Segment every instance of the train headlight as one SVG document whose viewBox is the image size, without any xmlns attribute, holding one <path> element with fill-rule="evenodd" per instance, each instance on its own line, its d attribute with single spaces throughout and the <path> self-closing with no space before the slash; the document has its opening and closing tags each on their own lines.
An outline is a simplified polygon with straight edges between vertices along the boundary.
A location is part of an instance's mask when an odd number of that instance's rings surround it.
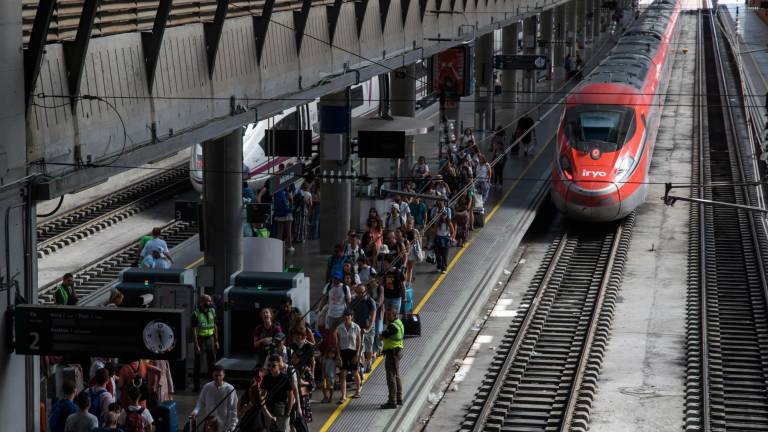
<svg viewBox="0 0 768 432">
<path fill-rule="evenodd" d="M 634 163 L 634 159 L 630 156 L 626 156 L 620 163 L 616 173 L 615 181 L 618 182 L 624 181 L 630 174 L 632 172 L 630 171 Z"/>
<path fill-rule="evenodd" d="M 567 155 L 562 155 L 559 160 L 559 164 L 564 177 L 569 181 L 573 179 L 573 172 L 571 163 Z"/>
</svg>

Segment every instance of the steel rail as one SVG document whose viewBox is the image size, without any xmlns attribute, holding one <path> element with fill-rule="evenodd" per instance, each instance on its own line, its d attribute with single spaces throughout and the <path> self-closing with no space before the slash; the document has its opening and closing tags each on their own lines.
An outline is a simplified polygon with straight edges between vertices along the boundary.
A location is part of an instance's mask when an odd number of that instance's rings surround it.
<svg viewBox="0 0 768 432">
<path fill-rule="evenodd" d="M 709 365 L 707 310 L 707 286 L 706 231 L 705 227 L 706 219 L 706 210 L 699 205 L 698 212 L 700 228 L 699 251 L 699 267 L 700 305 L 700 323 L 701 345 L 699 354 L 701 359 L 700 380 L 702 389 L 700 393 L 702 416 L 702 432 L 711 432 Z M 711 182 L 709 176 L 704 175 L 706 168 L 707 141 L 706 96 L 705 63 L 703 45 L 704 41 L 703 28 L 703 15 L 701 9 L 698 14 L 697 31 L 697 57 L 695 78 L 696 82 L 697 120 L 699 124 L 699 158 L 698 162 L 699 180 L 705 184 Z M 699 199 L 704 199 L 704 190 L 698 188 L 698 195 Z M 702 0 L 702 4 L 706 4 L 706 0 Z"/>
<path fill-rule="evenodd" d="M 617 227 L 606 266 L 604 275 L 597 293 L 595 303 L 587 332 L 579 358 L 579 361 L 574 374 L 574 378 L 569 395 L 561 424 L 559 430 L 563 432 L 569 431 L 575 414 L 582 384 L 584 375 L 590 360 L 594 340 L 597 333 L 607 291 L 611 282 L 611 277 L 618 250 L 621 243 L 624 224 L 622 223 Z"/>
<path fill-rule="evenodd" d="M 531 302 L 526 311 L 525 316 L 508 352 L 500 371 L 498 378 L 494 383 L 488 396 L 483 405 L 476 423 L 472 430 L 474 432 L 478 432 L 482 431 L 504 384 L 503 377 L 507 375 L 524 340 L 526 335 L 526 330 L 532 322 L 538 307 L 549 283 L 556 269 L 568 241 L 568 234 L 563 234 L 559 240 L 559 243 L 552 257 L 545 274 L 541 281 Z"/>
<path fill-rule="evenodd" d="M 120 206 L 85 222 L 81 224 L 74 224 L 69 228 L 52 236 L 38 243 L 37 247 L 39 259 L 87 237 L 96 232 L 101 231 L 160 202 L 172 196 L 191 188 L 188 178 L 183 178 L 161 186 L 145 195 L 139 196 Z"/>
</svg>

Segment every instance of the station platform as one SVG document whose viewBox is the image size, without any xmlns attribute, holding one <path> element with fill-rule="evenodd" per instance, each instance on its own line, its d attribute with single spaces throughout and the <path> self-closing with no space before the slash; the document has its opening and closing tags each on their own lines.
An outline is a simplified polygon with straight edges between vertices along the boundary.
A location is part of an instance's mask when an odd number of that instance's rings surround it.
<svg viewBox="0 0 768 432">
<path fill-rule="evenodd" d="M 768 115 L 766 107 L 766 93 L 768 93 L 768 23 L 759 16 L 757 10 L 747 8 L 743 2 L 731 2 L 727 3 L 719 2 L 720 11 L 726 11 L 724 23 L 727 28 L 738 36 L 739 50 L 748 84 L 750 96 L 750 104 L 755 106 L 761 115 L 758 123 L 763 124 Z"/>
<path fill-rule="evenodd" d="M 530 114 L 533 119 L 544 118 L 536 127 L 536 146 L 533 154 L 526 157 L 522 153 L 508 157 L 504 175 L 504 188 L 492 190 L 486 206 L 485 226 L 471 233 L 470 241 L 462 248 L 450 248 L 448 274 L 439 274 L 433 265 L 422 263 L 415 267 L 413 284 L 414 312 L 420 314 L 423 334 L 417 338 L 406 338 L 401 366 L 401 372 L 404 389 L 404 406 L 387 411 L 378 408 L 388 399 L 383 358 L 376 359 L 372 372 L 365 377 L 361 399 L 348 399 L 341 405 L 319 403 L 320 392 L 314 394 L 312 408 L 314 421 L 308 425 L 312 431 L 387 430 L 393 431 L 408 430 L 415 425 L 427 404 L 429 393 L 443 374 L 462 340 L 481 314 L 481 310 L 534 218 L 538 205 L 547 197 L 555 134 L 562 106 L 555 102 L 562 93 L 570 90 L 577 82 L 565 80 L 563 70 L 556 70 L 552 80 L 545 80 L 537 84 L 537 102 L 545 102 Z M 320 299 L 325 280 L 328 253 L 321 253 L 321 246 L 317 240 L 295 245 L 295 252 L 286 256 L 286 265 L 300 266 L 311 281 L 310 304 Z M 417 156 L 425 156 L 433 173 L 438 171 L 438 130 L 416 137 Z M 203 262 L 196 237 L 173 249 L 176 265 L 194 268 Z M 496 124 L 507 127 L 507 138 L 514 132 L 517 118 L 530 104 L 520 103 L 517 109 L 496 110 Z M 593 61 L 612 47 L 613 36 L 606 34 L 587 49 L 587 70 L 598 62 Z M 460 122 L 465 128 L 474 126 L 474 104 L 470 97 L 460 104 Z M 195 402 L 195 395 L 190 392 L 177 392 L 176 398 L 180 417 L 190 412 Z M 489 147 L 483 130 L 475 135 L 484 151 Z M 428 119 L 437 121 L 437 112 Z M 558 92 L 548 103 L 552 91 Z"/>
</svg>

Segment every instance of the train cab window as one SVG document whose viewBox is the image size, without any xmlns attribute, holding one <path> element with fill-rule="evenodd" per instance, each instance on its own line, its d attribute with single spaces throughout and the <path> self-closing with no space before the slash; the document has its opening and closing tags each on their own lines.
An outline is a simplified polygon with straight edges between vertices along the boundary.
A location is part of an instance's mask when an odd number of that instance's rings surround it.
<svg viewBox="0 0 768 432">
<path fill-rule="evenodd" d="M 634 117 L 632 109 L 623 107 L 613 107 L 609 108 L 598 106 L 580 106 L 567 109 L 566 114 L 566 131 L 572 146 L 578 150 L 587 152 L 596 147 L 603 152 L 612 152 L 621 148 L 624 144 L 626 138 L 631 136 L 634 131 Z"/>
</svg>

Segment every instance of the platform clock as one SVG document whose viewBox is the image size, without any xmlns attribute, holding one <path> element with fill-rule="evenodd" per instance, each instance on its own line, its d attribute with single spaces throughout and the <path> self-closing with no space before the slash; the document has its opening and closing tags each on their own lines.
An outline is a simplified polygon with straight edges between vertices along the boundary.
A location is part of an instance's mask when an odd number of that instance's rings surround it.
<svg viewBox="0 0 768 432">
<path fill-rule="evenodd" d="M 146 324 L 143 330 L 143 343 L 148 350 L 156 354 L 162 354 L 171 352 L 176 344 L 176 336 L 172 327 L 166 323 L 161 321 L 154 320 Z"/>
</svg>

